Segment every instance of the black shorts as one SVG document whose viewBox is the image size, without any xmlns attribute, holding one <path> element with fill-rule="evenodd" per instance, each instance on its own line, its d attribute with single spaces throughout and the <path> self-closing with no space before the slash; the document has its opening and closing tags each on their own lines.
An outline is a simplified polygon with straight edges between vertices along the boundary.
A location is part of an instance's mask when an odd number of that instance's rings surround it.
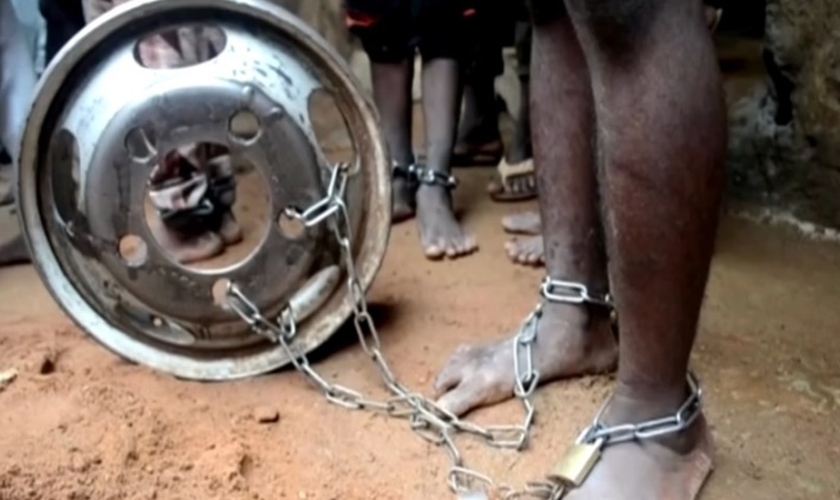
<svg viewBox="0 0 840 500">
<path fill-rule="evenodd" d="M 372 62 L 385 63 L 394 63 L 412 58 L 418 50 L 425 60 L 440 58 L 462 59 L 470 56 L 476 43 L 472 28 L 477 12 L 470 0 L 345 0 L 346 21 L 351 32 L 358 36 Z"/>
<path fill-rule="evenodd" d="M 532 21 L 538 24 L 547 23 L 555 20 L 564 15 L 566 11 L 564 0 L 527 0 L 528 8 L 530 12 Z"/>
</svg>

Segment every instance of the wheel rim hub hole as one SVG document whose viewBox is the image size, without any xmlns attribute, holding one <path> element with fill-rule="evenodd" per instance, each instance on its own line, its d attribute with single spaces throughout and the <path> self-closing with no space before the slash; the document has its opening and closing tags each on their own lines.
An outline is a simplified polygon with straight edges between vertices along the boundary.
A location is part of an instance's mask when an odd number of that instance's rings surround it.
<svg viewBox="0 0 840 500">
<path fill-rule="evenodd" d="M 270 208 L 268 187 L 261 172 L 240 155 L 232 155 L 226 145 L 206 142 L 185 145 L 160 155 L 149 176 L 144 214 L 147 225 L 163 253 L 173 262 L 198 272 L 219 272 L 240 265 L 256 252 L 267 236 Z"/>
</svg>

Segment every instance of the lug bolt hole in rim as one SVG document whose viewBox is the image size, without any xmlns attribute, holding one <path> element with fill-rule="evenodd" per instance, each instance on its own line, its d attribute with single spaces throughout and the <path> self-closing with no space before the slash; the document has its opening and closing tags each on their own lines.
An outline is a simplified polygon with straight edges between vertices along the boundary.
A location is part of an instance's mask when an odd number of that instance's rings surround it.
<svg viewBox="0 0 840 500">
<path fill-rule="evenodd" d="M 267 0 L 135 0 L 104 14 L 54 60 L 41 79 L 26 127 L 20 163 L 19 206 L 34 265 L 54 298 L 69 316 L 93 338 L 132 361 L 188 379 L 230 380 L 272 371 L 289 363 L 287 352 L 253 333 L 235 313 L 222 307 L 230 283 L 238 286 L 273 322 L 287 304 L 296 303 L 310 315 L 298 324 L 295 343 L 307 353 L 329 339 L 351 315 L 354 301 L 340 280 L 318 272 L 331 266 L 346 272 L 335 241 L 324 225 L 308 228 L 285 212 L 290 207 L 306 208 L 324 197 L 330 166 L 342 162 L 351 165 L 344 195 L 354 246 L 355 268 L 363 290 L 370 285 L 382 262 L 390 228 L 389 162 L 372 105 L 343 62 L 320 36 L 292 15 Z M 173 233 L 158 230 L 163 219 L 177 227 L 175 212 L 198 206 L 212 210 L 221 201 L 239 224 L 243 242 L 222 242 L 224 263 L 172 254 Z M 196 181 L 221 158 L 236 187 Z M 211 205 L 192 204 L 195 185 L 214 192 Z M 217 154 L 208 158 L 195 153 L 204 144 L 217 145 Z M 167 164 L 180 175 L 153 177 Z M 231 237 L 215 225 L 216 241 Z M 171 163 L 173 151 L 182 157 Z"/>
</svg>

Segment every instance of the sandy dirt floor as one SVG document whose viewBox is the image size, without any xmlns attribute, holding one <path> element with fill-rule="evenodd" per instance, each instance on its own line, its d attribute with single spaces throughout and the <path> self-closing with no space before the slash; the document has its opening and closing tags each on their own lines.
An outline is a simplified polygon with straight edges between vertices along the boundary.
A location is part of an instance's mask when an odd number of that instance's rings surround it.
<svg viewBox="0 0 840 500">
<path fill-rule="evenodd" d="M 286 371 L 236 383 L 206 384 L 182 381 L 121 360 L 86 337 L 56 307 L 30 266 L 0 269 L 0 371 L 17 370 L 17 378 L 0 384 L 0 500 L 260 500 L 415 499 L 448 498 L 444 480 L 448 465 L 445 453 L 410 434 L 404 422 L 330 406 L 294 372 Z M 727 218 L 723 222 L 693 364 L 706 386 L 709 416 L 718 446 L 718 468 L 703 496 L 706 500 L 840 499 L 840 334 L 840 246 L 806 241 L 790 231 Z M 542 272 L 509 264 L 504 253 L 500 216 L 532 205 L 495 205 L 483 194 L 491 169 L 460 170 L 463 183 L 456 196 L 467 226 L 480 237 L 480 253 L 456 262 L 429 263 L 422 257 L 413 221 L 394 228 L 387 259 L 368 297 L 378 310 L 384 348 L 401 380 L 428 393 L 435 374 L 459 343 L 490 341 L 511 332 L 534 305 Z M 523 453 L 492 451 L 467 438 L 459 440 L 468 462 L 504 482 L 518 483 L 544 475 L 598 408 L 612 386 L 609 376 L 553 383 L 537 392 L 538 417 L 532 447 Z M 384 396 L 375 371 L 357 346 L 348 341 L 316 364 L 327 377 Z M 519 406 L 513 402 L 473 414 L 480 422 L 514 423 L 520 418 Z M 280 414 L 277 423 L 260 423 L 262 415 Z M 343 329 L 335 338 L 353 335 Z"/>
</svg>

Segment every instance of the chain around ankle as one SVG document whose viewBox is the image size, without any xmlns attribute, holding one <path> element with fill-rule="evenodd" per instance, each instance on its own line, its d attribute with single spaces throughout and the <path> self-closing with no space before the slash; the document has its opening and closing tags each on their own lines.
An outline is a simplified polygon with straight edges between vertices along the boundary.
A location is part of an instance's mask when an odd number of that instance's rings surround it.
<svg viewBox="0 0 840 500">
<path fill-rule="evenodd" d="M 612 297 L 608 293 L 598 294 L 590 294 L 588 287 L 583 284 L 575 282 L 558 280 L 547 277 L 543 281 L 540 288 L 540 292 L 543 298 L 549 302 L 573 304 L 581 305 L 588 304 L 606 307 L 612 309 L 613 305 Z"/>
</svg>

